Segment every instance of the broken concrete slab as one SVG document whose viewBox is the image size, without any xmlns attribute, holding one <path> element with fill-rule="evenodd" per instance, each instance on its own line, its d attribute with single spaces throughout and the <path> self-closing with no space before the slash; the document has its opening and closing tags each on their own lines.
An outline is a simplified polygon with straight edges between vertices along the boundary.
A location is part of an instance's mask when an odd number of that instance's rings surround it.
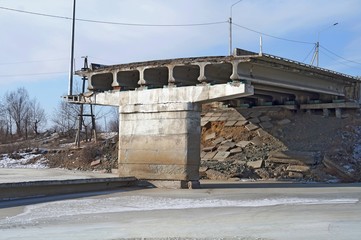
<svg viewBox="0 0 361 240">
<path fill-rule="evenodd" d="M 322 161 L 323 165 L 333 174 L 337 176 L 343 180 L 345 182 L 352 182 L 356 180 L 357 180 L 349 171 L 334 161 L 326 155 L 325 155 Z"/>
<path fill-rule="evenodd" d="M 100 160 L 95 160 L 91 162 L 90 166 L 93 167 L 94 167 L 101 164 L 101 160 L 99 159 Z"/>
<path fill-rule="evenodd" d="M 243 152 L 243 149 L 240 147 L 236 147 L 238 148 L 231 149 L 230 152 L 231 154 L 235 154 Z"/>
<path fill-rule="evenodd" d="M 309 166 L 299 165 L 291 165 L 287 167 L 286 171 L 295 172 L 299 172 L 304 173 L 302 172 L 307 172 L 311 169 L 310 168 Z"/>
<path fill-rule="evenodd" d="M 266 122 L 271 121 L 271 118 L 268 116 L 263 116 L 258 119 L 262 122 Z"/>
<path fill-rule="evenodd" d="M 269 137 L 270 135 L 270 134 L 262 129 L 258 129 L 256 132 L 259 137 L 264 137 L 262 138 L 266 137 Z"/>
<path fill-rule="evenodd" d="M 231 147 L 224 145 L 222 145 L 218 147 L 217 150 L 217 151 L 221 152 L 225 152 L 229 150 L 230 150 Z"/>
<path fill-rule="evenodd" d="M 213 122 L 218 121 L 219 117 L 212 117 L 208 120 L 211 122 Z"/>
<path fill-rule="evenodd" d="M 228 151 L 218 151 L 217 154 L 212 158 L 215 160 L 224 161 L 230 154 L 230 152 Z"/>
<path fill-rule="evenodd" d="M 202 149 L 204 152 L 208 152 L 213 151 L 216 149 L 216 145 L 212 145 L 212 146 L 205 147 Z"/>
<path fill-rule="evenodd" d="M 248 122 L 249 121 L 243 120 L 239 121 L 237 121 L 234 126 L 236 126 L 237 127 L 246 125 Z"/>
<path fill-rule="evenodd" d="M 237 122 L 238 121 L 227 121 L 224 126 L 226 127 L 230 127 L 234 126 Z"/>
<path fill-rule="evenodd" d="M 201 127 L 210 128 L 211 124 L 211 122 L 207 120 L 203 120 L 202 118 L 201 123 Z"/>
<path fill-rule="evenodd" d="M 240 141 L 236 143 L 236 146 L 243 148 L 249 145 L 250 143 L 251 145 L 251 141 Z"/>
<path fill-rule="evenodd" d="M 249 131 L 253 131 L 259 128 L 258 126 L 252 123 L 250 123 L 246 125 L 245 128 Z"/>
<path fill-rule="evenodd" d="M 217 153 L 217 151 L 213 151 L 215 152 L 210 152 L 206 153 L 206 154 L 203 158 L 202 160 L 209 160 L 213 159 L 213 158 Z"/>
<path fill-rule="evenodd" d="M 285 125 L 291 123 L 291 120 L 287 119 L 284 119 L 279 121 L 276 123 L 279 125 Z"/>
<path fill-rule="evenodd" d="M 253 169 L 257 169 L 262 168 L 263 164 L 264 161 L 262 160 L 259 160 L 255 161 L 250 161 L 246 163 L 247 166 Z"/>
<path fill-rule="evenodd" d="M 291 151 L 285 151 L 281 152 L 271 152 L 268 159 L 270 162 L 282 164 L 299 165 L 314 165 L 317 163 L 316 154 L 315 152 L 311 152 Z"/>
<path fill-rule="evenodd" d="M 225 152 L 218 151 L 217 154 L 212 158 L 215 160 L 223 161 L 226 160 L 226 159 L 231 153 L 227 151 L 223 151 Z"/>
<path fill-rule="evenodd" d="M 259 124 L 262 129 L 269 129 L 273 127 L 273 124 L 271 122 L 267 121 L 268 122 L 263 122 Z"/>
<path fill-rule="evenodd" d="M 254 124 L 260 123 L 260 120 L 256 117 L 254 118 L 250 118 L 248 121 Z"/>
<path fill-rule="evenodd" d="M 302 179 L 303 178 L 303 174 L 298 172 L 289 172 L 288 175 L 290 178 L 297 179 Z"/>
<path fill-rule="evenodd" d="M 203 151 L 202 150 L 200 156 L 201 158 L 202 160 L 207 153 Z"/>
<path fill-rule="evenodd" d="M 262 146 L 263 144 L 263 143 L 262 139 L 258 136 L 255 137 L 250 141 L 253 145 L 258 146 Z"/>
<path fill-rule="evenodd" d="M 222 117 L 219 117 L 218 121 L 220 121 L 224 122 L 228 120 L 228 117 L 224 116 L 220 116 Z"/>
<path fill-rule="evenodd" d="M 224 141 L 226 139 L 224 137 L 220 137 L 218 138 L 213 141 L 213 144 L 217 145 L 218 144 Z"/>
<path fill-rule="evenodd" d="M 227 146 L 231 148 L 234 148 L 236 145 L 236 143 L 231 140 L 230 141 L 226 141 L 222 142 L 222 146 Z"/>
<path fill-rule="evenodd" d="M 207 134 L 204 139 L 206 141 L 213 139 L 216 137 L 216 133 L 212 132 L 214 133 Z"/>
</svg>

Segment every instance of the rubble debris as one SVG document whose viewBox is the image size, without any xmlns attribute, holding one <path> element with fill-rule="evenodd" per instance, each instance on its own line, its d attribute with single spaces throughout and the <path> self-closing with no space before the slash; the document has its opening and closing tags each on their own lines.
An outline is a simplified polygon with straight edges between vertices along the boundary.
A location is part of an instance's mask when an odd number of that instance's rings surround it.
<svg viewBox="0 0 361 240">
<path fill-rule="evenodd" d="M 322 117 L 322 108 L 318 113 L 314 111 L 309 115 L 305 112 L 294 112 L 290 110 L 273 107 L 264 107 L 255 109 L 219 109 L 215 111 L 223 112 L 222 116 L 224 121 L 211 122 L 204 134 L 216 133 L 217 138 L 202 142 L 203 147 L 201 167 L 206 167 L 207 174 L 201 176 L 210 179 L 277 179 L 297 181 L 321 181 L 326 182 L 349 181 L 360 181 L 361 177 L 354 176 L 361 171 L 361 146 L 361 119 L 355 113 L 349 112 L 347 118 L 339 119 L 333 116 L 326 118 Z M 328 149 L 334 149 L 333 153 L 329 154 L 329 158 L 324 157 Z M 225 124 L 229 121 L 236 121 L 236 124 Z"/>
</svg>

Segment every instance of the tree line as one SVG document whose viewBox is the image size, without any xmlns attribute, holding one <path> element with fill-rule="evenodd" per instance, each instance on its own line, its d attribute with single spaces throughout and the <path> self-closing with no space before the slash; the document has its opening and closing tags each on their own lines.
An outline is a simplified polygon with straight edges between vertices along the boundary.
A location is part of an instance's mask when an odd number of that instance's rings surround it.
<svg viewBox="0 0 361 240">
<path fill-rule="evenodd" d="M 14 139 L 34 137 L 47 130 L 73 136 L 78 126 L 78 117 L 80 113 L 80 105 L 70 104 L 64 101 L 60 101 L 57 107 L 53 111 L 49 117 L 44 109 L 35 97 L 31 98 L 27 90 L 23 86 L 13 91 L 8 91 L 2 98 L 0 95 L 0 142 L 6 142 L 10 139 Z M 96 113 L 98 119 L 107 115 L 111 117 L 107 128 L 111 131 L 117 131 L 118 126 L 117 113 L 112 112 L 110 113 Z M 82 123 L 83 131 L 87 131 L 90 130 L 91 119 L 84 118 Z"/>
<path fill-rule="evenodd" d="M 33 134 L 38 135 L 41 128 L 46 125 L 47 120 L 45 112 L 35 97 L 31 99 L 26 89 L 24 88 L 18 88 L 17 90 L 6 93 L 4 97 L 0 101 L 0 133 L 3 138 L 15 135 L 15 136 L 28 138 L 29 134 Z"/>
</svg>

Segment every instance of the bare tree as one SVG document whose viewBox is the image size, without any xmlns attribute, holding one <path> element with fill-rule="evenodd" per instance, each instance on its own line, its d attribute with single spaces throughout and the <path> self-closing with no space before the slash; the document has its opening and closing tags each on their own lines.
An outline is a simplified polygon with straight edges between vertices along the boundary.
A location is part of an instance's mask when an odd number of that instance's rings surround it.
<svg viewBox="0 0 361 240">
<path fill-rule="evenodd" d="M 5 107 L 3 103 L 1 101 L 0 104 L 0 112 L 3 114 L 0 114 L 0 141 L 4 141 L 6 138 L 8 134 L 8 123 L 7 112 Z"/>
<path fill-rule="evenodd" d="M 39 103 L 35 97 L 30 103 L 29 106 L 30 110 L 29 113 L 30 122 L 30 126 L 33 131 L 35 135 L 38 135 L 40 130 L 42 126 L 45 126 L 47 121 L 46 119 L 46 115 L 44 110 Z"/>
<path fill-rule="evenodd" d="M 19 137 L 20 136 L 22 135 L 23 125 L 25 124 L 24 122 L 27 117 L 29 113 L 29 97 L 28 93 L 26 89 L 22 87 L 23 88 L 19 88 L 15 91 L 6 93 L 5 96 L 5 102 L 6 110 L 9 115 L 14 122 L 16 127 L 16 133 Z"/>
<path fill-rule="evenodd" d="M 53 112 L 52 121 L 54 125 L 54 129 L 62 133 L 66 133 L 70 134 L 76 129 L 77 125 L 78 115 L 80 111 L 80 106 L 75 104 L 71 104 L 67 102 L 63 101 L 61 101 L 58 106 Z"/>
<path fill-rule="evenodd" d="M 111 112 L 111 118 L 108 124 L 109 127 L 106 129 L 109 129 L 109 131 L 114 132 L 119 132 L 119 113 L 117 108 L 113 108 Z"/>
</svg>

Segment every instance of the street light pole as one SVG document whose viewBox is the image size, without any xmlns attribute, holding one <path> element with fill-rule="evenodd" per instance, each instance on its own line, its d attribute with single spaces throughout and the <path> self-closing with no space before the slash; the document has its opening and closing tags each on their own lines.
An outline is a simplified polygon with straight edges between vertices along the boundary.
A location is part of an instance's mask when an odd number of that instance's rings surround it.
<svg viewBox="0 0 361 240">
<path fill-rule="evenodd" d="M 232 10 L 233 6 L 234 6 L 243 0 L 240 0 L 231 5 L 230 10 L 229 25 L 229 55 L 232 55 Z"/>
<path fill-rule="evenodd" d="M 338 25 L 338 22 L 337 22 L 333 24 L 332 25 L 327 27 L 322 30 L 318 31 L 318 36 L 315 48 L 315 52 L 311 62 L 311 65 L 313 65 L 315 58 L 316 60 L 316 65 L 318 68 L 319 64 L 319 52 L 320 42 L 319 44 L 320 38 L 320 33 L 334 26 Z"/>
<path fill-rule="evenodd" d="M 68 94 L 70 97 L 73 93 L 73 80 L 74 62 L 74 48 L 75 30 L 75 14 L 76 4 L 76 0 L 74 0 L 73 3 L 72 27 L 71 38 L 71 50 L 69 74 L 69 83 Z"/>
</svg>

